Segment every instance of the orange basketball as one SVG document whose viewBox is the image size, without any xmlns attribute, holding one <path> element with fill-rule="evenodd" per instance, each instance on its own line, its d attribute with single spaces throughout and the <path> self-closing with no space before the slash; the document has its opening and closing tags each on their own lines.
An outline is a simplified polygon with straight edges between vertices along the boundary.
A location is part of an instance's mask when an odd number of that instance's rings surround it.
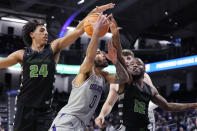
<svg viewBox="0 0 197 131">
<path fill-rule="evenodd" d="M 98 18 L 98 14 L 92 14 L 88 16 L 87 17 L 84 22 L 84 29 L 87 35 L 89 35 L 91 37 L 93 32 L 93 28 L 91 24 L 91 22 L 95 23 L 96 22 Z M 105 26 L 101 32 L 100 31 L 99 37 L 102 37 L 103 36 L 108 32 L 109 26 Z"/>
</svg>

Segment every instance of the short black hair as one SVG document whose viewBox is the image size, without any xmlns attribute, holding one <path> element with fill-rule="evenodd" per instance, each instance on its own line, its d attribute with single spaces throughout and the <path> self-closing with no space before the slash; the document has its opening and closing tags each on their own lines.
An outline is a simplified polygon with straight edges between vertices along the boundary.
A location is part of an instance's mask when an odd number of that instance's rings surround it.
<svg viewBox="0 0 197 131">
<path fill-rule="evenodd" d="M 30 37 L 30 33 L 34 31 L 36 31 L 34 30 L 38 27 L 36 26 L 44 25 L 44 23 L 38 20 L 34 20 L 30 21 L 23 26 L 22 33 L 22 37 L 25 44 L 25 45 L 30 46 L 32 45 L 32 38 Z"/>
<path fill-rule="evenodd" d="M 144 63 L 140 58 L 136 57 L 135 59 L 139 61 L 140 61 L 144 68 L 145 71 L 145 64 Z"/>
</svg>

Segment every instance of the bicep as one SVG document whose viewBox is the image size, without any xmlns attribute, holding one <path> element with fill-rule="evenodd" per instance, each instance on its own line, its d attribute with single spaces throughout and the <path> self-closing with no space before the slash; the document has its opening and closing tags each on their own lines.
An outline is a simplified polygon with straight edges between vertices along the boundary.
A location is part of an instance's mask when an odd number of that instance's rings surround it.
<svg viewBox="0 0 197 131">
<path fill-rule="evenodd" d="M 54 54 L 58 52 L 72 44 L 81 34 L 81 32 L 77 30 L 75 30 L 70 33 L 61 38 L 59 38 L 53 41 L 51 45 L 52 45 L 52 47 Z"/>
<path fill-rule="evenodd" d="M 93 63 L 90 59 L 86 57 L 80 67 L 80 71 L 78 72 L 83 73 L 91 72 L 89 71 L 92 69 Z"/>
<path fill-rule="evenodd" d="M 153 103 L 157 105 L 163 109 L 167 110 L 168 108 L 168 102 L 164 99 L 166 98 L 164 98 L 159 94 L 157 94 L 154 96 L 153 97 L 151 100 Z"/>
</svg>

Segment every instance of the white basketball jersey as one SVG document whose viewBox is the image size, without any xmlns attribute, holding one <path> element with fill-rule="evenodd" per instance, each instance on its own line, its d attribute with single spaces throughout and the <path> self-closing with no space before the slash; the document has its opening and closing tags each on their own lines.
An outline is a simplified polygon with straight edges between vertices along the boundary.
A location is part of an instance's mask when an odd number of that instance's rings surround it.
<svg viewBox="0 0 197 131">
<path fill-rule="evenodd" d="M 61 109 L 59 113 L 65 113 L 73 115 L 81 119 L 86 125 L 90 123 L 89 122 L 98 104 L 101 97 L 102 92 L 105 82 L 104 78 L 102 77 L 98 77 L 94 74 L 93 74 L 79 87 L 74 87 L 73 82 L 72 85 L 72 89 L 71 93 L 69 97 L 68 104 L 66 105 Z"/>
</svg>

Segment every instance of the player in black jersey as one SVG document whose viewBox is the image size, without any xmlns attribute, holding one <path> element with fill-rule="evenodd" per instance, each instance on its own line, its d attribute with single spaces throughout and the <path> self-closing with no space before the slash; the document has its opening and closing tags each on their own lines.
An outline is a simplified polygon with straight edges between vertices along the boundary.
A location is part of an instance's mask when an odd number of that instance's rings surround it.
<svg viewBox="0 0 197 131">
<path fill-rule="evenodd" d="M 123 107 L 123 123 L 125 127 L 126 125 L 126 131 L 148 131 L 148 127 L 147 127 L 149 123 L 148 116 L 148 105 L 150 101 L 151 101 L 163 109 L 169 111 L 182 111 L 195 108 L 196 110 L 197 108 L 197 103 L 186 103 L 182 104 L 180 103 L 168 103 L 158 92 L 156 88 L 152 87 L 152 85 L 150 86 L 144 82 L 145 65 L 144 64 L 139 58 L 135 58 L 129 63 L 125 64 L 125 68 L 126 68 L 130 76 L 130 82 L 126 84 L 122 85 L 121 84 L 118 92 L 124 92 Z M 111 106 L 106 106 L 102 108 L 100 115 L 96 118 L 95 122 L 100 128 L 104 122 L 104 117 L 109 114 L 114 104 L 117 99 L 117 95 L 116 92 L 111 92 L 108 97 L 111 97 L 110 102 L 109 100 L 107 101 L 111 103 L 105 103 Z M 121 50 L 118 51 L 118 49 L 122 48 L 117 48 L 118 55 L 118 56 L 122 57 L 122 53 Z M 116 46 L 121 46 L 119 42 L 115 42 Z M 122 62 L 124 63 L 124 58 Z M 109 107 L 111 108 L 106 108 Z"/>
<path fill-rule="evenodd" d="M 52 98 L 52 94 L 54 78 L 54 75 L 56 71 L 56 64 L 58 61 L 61 50 L 70 45 L 81 35 L 84 33 L 83 21 L 79 23 L 74 31 L 59 39 L 55 40 L 49 44 L 47 44 L 48 38 L 48 33 L 44 24 L 36 20 L 29 22 L 23 27 L 23 39 L 24 43 L 28 46 L 24 49 L 19 50 L 11 54 L 6 58 L 0 60 L 0 68 L 4 68 L 20 63 L 22 67 L 22 72 L 21 83 L 19 93 L 17 97 L 17 109 L 15 117 L 14 127 L 14 131 L 47 131 L 51 125 L 52 119 L 52 111 L 50 107 Z M 89 13 L 99 13 L 114 7 L 114 3 L 112 3 L 97 7 Z"/>
</svg>

